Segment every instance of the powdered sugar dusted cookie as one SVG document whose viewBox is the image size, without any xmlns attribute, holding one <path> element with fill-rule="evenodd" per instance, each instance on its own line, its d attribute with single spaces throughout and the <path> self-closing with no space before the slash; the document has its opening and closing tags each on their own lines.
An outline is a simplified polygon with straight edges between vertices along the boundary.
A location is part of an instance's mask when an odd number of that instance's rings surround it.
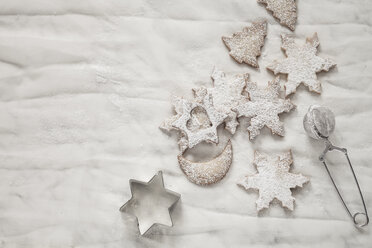
<svg viewBox="0 0 372 248">
<path fill-rule="evenodd" d="M 175 108 L 176 114 L 164 122 L 160 127 L 162 129 L 167 131 L 176 130 L 180 132 L 181 134 L 179 143 L 181 151 L 184 152 L 187 148 L 191 148 L 203 141 L 214 143 L 218 143 L 217 128 L 224 120 L 228 116 L 215 109 L 213 105 L 212 96 L 208 93 L 206 89 L 194 90 L 194 100 L 190 101 L 179 97 L 174 97 L 173 104 Z"/>
<path fill-rule="evenodd" d="M 207 88 L 208 92 L 212 95 L 213 100 L 213 104 L 216 109 L 228 116 L 225 120 L 226 126 L 225 128 L 231 133 L 234 134 L 239 123 L 237 120 L 236 112 L 231 109 L 237 106 L 241 103 L 247 101 L 247 97 L 242 95 L 248 81 L 249 75 L 248 73 L 244 74 L 227 75 L 222 71 L 216 68 L 215 67 L 211 75 L 213 82 L 213 88 Z"/>
<path fill-rule="evenodd" d="M 181 155 L 178 156 L 178 161 L 181 168 L 184 173 L 190 181 L 196 184 L 201 185 L 208 185 L 213 184 L 223 179 L 227 173 L 231 165 L 232 161 L 232 147 L 230 139 L 227 144 L 222 153 L 215 158 L 209 161 L 205 162 L 193 162 L 185 158 Z"/>
<path fill-rule="evenodd" d="M 269 70 L 273 71 L 275 75 L 279 73 L 286 74 L 288 75 L 285 85 L 286 96 L 287 96 L 295 92 L 297 87 L 303 82 L 309 89 L 309 90 L 317 93 L 321 93 L 321 83 L 317 79 L 316 73 L 323 71 L 327 71 L 336 65 L 331 59 L 317 56 L 317 48 L 320 44 L 318 39 L 317 32 L 311 38 L 307 38 L 305 45 L 299 45 L 295 43 L 294 37 L 287 35 L 282 35 L 282 48 L 285 52 L 287 58 L 277 61 L 275 61 L 267 67 Z"/>
<path fill-rule="evenodd" d="M 291 189 L 297 187 L 301 187 L 310 180 L 301 174 L 296 174 L 289 172 L 291 164 L 293 163 L 291 151 L 278 155 L 267 155 L 256 151 L 254 157 L 254 165 L 256 166 L 258 173 L 251 176 L 246 176 L 237 184 L 246 190 L 255 189 L 259 191 L 259 197 L 256 202 L 258 212 L 264 208 L 268 208 L 270 203 L 275 199 L 279 200 L 283 204 L 281 205 L 293 211 L 295 198 L 292 195 Z"/>
<path fill-rule="evenodd" d="M 294 106 L 289 99 L 283 99 L 279 98 L 280 84 L 280 80 L 278 76 L 276 79 L 268 83 L 267 88 L 263 89 L 259 89 L 256 83 L 248 82 L 246 90 L 249 94 L 250 101 L 246 101 L 245 103 L 241 104 L 234 109 L 238 112 L 238 117 L 242 116 L 251 118 L 250 122 L 250 126 L 248 127 L 249 135 L 251 140 L 260 134 L 260 130 L 265 126 L 271 129 L 272 133 L 282 136 L 284 135 L 284 124 L 280 120 L 278 115 L 284 112 L 289 112 Z"/>
<path fill-rule="evenodd" d="M 245 27 L 242 32 L 237 32 L 232 35 L 232 37 L 221 37 L 224 43 L 230 51 L 230 56 L 240 63 L 245 63 L 257 68 L 259 67 L 257 60 L 257 58 L 261 53 L 261 48 L 264 44 L 264 40 L 267 33 L 267 23 L 265 19 L 261 21 L 252 23 L 251 27 Z"/>
<path fill-rule="evenodd" d="M 258 3 L 265 4 L 267 9 L 267 10 L 271 11 L 274 17 L 278 19 L 281 24 L 286 26 L 293 31 L 295 30 L 295 26 L 297 18 L 297 14 L 296 9 L 297 9 L 295 0 L 257 0 Z"/>
</svg>

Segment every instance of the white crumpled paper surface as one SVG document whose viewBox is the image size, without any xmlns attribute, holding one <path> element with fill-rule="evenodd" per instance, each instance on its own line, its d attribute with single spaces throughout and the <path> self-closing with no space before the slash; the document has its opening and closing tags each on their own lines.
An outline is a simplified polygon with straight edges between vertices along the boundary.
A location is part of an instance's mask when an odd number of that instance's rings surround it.
<svg viewBox="0 0 372 248">
<path fill-rule="evenodd" d="M 211 85 L 210 75 L 215 65 L 227 73 L 250 73 L 251 79 L 263 87 L 274 76 L 264 68 L 274 59 L 282 58 L 280 34 L 292 32 L 278 24 L 268 12 L 254 0 L 187 0 L 139 0 L 37 1 L 2 0 L 0 11 L 0 247 L 213 247 L 369 247 L 371 240 L 370 226 L 360 230 L 354 227 L 342 205 L 324 169 L 317 159 L 323 148 L 321 143 L 307 137 L 302 126 L 302 119 L 311 103 L 329 106 L 336 114 L 336 130 L 332 138 L 335 144 L 347 147 L 363 190 L 368 209 L 372 212 L 372 169 L 370 164 L 372 151 L 372 61 L 372 3 L 367 0 L 298 0 L 298 23 L 295 33 L 300 43 L 317 31 L 321 45 L 319 54 L 333 58 L 339 65 L 330 72 L 318 74 L 324 88 L 321 96 L 309 92 L 302 85 L 292 99 L 298 108 L 280 117 L 285 123 L 286 137 L 271 136 L 267 129 L 251 143 L 246 132 L 247 121 L 243 121 L 232 140 L 234 155 L 232 167 L 224 180 L 211 187 L 199 187 L 189 182 L 178 167 L 176 135 L 169 136 L 157 129 L 161 122 L 172 114 L 171 99 L 172 94 L 191 97 L 191 88 Z M 247 193 L 235 184 L 243 175 L 256 173 L 252 163 L 255 148 L 266 153 L 279 153 L 292 149 L 294 160 L 292 171 L 299 172 L 310 178 L 310 183 L 293 192 L 296 202 L 294 212 L 288 212 L 274 202 L 270 209 L 257 214 L 255 204 L 257 193 Z M 148 181 L 159 170 L 163 170 L 166 187 L 181 194 L 182 198 L 173 214 L 175 226 L 171 228 L 160 227 L 148 238 L 138 236 L 135 219 L 120 213 L 118 208 L 130 198 L 129 178 Z M 220 36 L 233 34 L 261 16 L 269 19 L 268 34 L 259 62 L 260 70 L 238 64 L 229 56 Z M 362 210 L 350 170 L 335 157 L 331 160 L 336 179 L 353 211 Z M 220 146 L 200 145 L 186 154 L 191 159 L 207 160 L 220 153 L 230 135 L 220 127 Z"/>
</svg>

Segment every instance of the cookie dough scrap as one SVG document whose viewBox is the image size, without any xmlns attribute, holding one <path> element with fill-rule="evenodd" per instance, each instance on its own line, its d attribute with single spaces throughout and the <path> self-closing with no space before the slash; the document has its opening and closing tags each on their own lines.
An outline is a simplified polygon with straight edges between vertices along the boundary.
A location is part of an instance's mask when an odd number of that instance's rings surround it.
<svg viewBox="0 0 372 248">
<path fill-rule="evenodd" d="M 254 67 L 257 68 L 259 67 L 257 60 L 257 58 L 261 53 L 261 49 L 264 44 L 265 37 L 267 34 L 267 20 L 261 20 L 263 21 L 253 22 L 251 26 L 243 28 L 242 32 L 238 32 L 234 33 L 231 37 L 222 37 L 223 42 L 229 50 L 230 56 L 235 60 L 240 63 L 245 63 Z"/>
<path fill-rule="evenodd" d="M 295 30 L 295 26 L 297 19 L 297 9 L 295 0 L 257 0 L 258 3 L 266 5 L 266 9 L 270 11 L 274 17 L 278 19 L 280 23 L 281 24 L 287 27 L 291 30 L 293 31 Z"/>
<path fill-rule="evenodd" d="M 275 199 L 279 200 L 282 204 L 282 205 L 293 212 L 295 199 L 292 195 L 291 189 L 297 187 L 301 187 L 310 180 L 301 174 L 296 174 L 289 172 L 291 164 L 293 163 L 291 151 L 278 155 L 268 155 L 255 151 L 254 160 L 253 164 L 255 165 L 258 172 L 257 174 L 250 176 L 246 176 L 237 184 L 246 190 L 254 189 L 259 191 L 259 197 L 256 202 L 257 206 L 257 212 L 265 208 L 269 208 L 269 204 Z"/>
<path fill-rule="evenodd" d="M 287 58 L 280 60 L 276 60 L 266 67 L 276 75 L 279 74 L 287 74 L 287 81 L 285 84 L 285 92 L 286 96 L 296 92 L 296 88 L 302 83 L 306 85 L 309 89 L 309 90 L 321 94 L 321 83 L 317 78 L 316 73 L 323 71 L 328 71 L 337 64 L 330 59 L 317 56 L 318 48 L 320 43 L 316 32 L 311 38 L 307 38 L 305 45 L 297 45 L 293 36 L 287 35 L 282 35 L 282 48 L 285 52 Z"/>
<path fill-rule="evenodd" d="M 288 99 L 281 99 L 279 95 L 280 91 L 280 78 L 276 77 L 273 81 L 269 82 L 267 87 L 263 89 L 258 88 L 257 84 L 253 82 L 248 82 L 246 89 L 249 95 L 249 100 L 241 104 L 234 109 L 238 113 L 238 117 L 246 117 L 251 118 L 248 130 L 250 139 L 253 140 L 256 136 L 260 134 L 260 130 L 265 126 L 271 129 L 272 133 L 276 134 L 280 136 L 284 136 L 284 125 L 279 118 L 279 113 L 288 112 L 296 106 Z"/>
</svg>

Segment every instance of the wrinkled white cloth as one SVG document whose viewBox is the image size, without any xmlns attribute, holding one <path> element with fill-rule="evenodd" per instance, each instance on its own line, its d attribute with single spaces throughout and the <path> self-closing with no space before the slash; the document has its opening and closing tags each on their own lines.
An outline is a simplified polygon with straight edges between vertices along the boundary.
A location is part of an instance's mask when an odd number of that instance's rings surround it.
<svg viewBox="0 0 372 248">
<path fill-rule="evenodd" d="M 219 183 L 210 187 L 200 187 L 188 182 L 177 164 L 177 135 L 168 136 L 159 130 L 160 123 L 172 114 L 171 95 L 191 97 L 191 88 L 202 86 L 211 87 L 210 75 L 215 65 L 227 73 L 250 73 L 250 79 L 263 87 L 275 76 L 264 68 L 275 59 L 284 58 L 279 34 L 292 32 L 281 25 L 255 0 L 192 0 L 184 1 L 140 0 L 90 0 L 86 1 L 44 0 L 2 0 L 0 13 L 0 247 L 192 247 L 369 247 L 371 240 L 370 225 L 361 231 L 354 227 L 318 158 L 323 148 L 321 142 L 308 138 L 302 126 L 302 119 L 311 103 L 329 106 L 336 114 L 336 130 L 331 138 L 335 144 L 347 147 L 364 194 L 368 209 L 372 214 L 372 169 L 370 164 L 372 151 L 372 61 L 372 2 L 367 0 L 298 0 L 298 23 L 294 33 L 301 44 L 316 31 L 320 41 L 320 56 L 332 58 L 338 65 L 328 73 L 319 73 L 323 94 L 317 96 L 301 86 L 291 98 L 297 108 L 290 113 L 281 115 L 286 134 L 284 138 L 273 136 L 267 128 L 251 143 L 246 130 L 248 122 L 244 119 L 232 139 L 234 158 L 229 174 Z M 310 177 L 310 183 L 292 193 L 296 199 L 294 211 L 289 213 L 274 202 L 270 209 L 256 214 L 257 192 L 247 193 L 235 184 L 242 176 L 256 173 L 252 163 L 255 149 L 271 154 L 284 152 L 292 148 L 294 163 L 291 171 Z M 163 170 L 166 187 L 181 194 L 181 200 L 173 213 L 174 228 L 156 228 L 161 234 L 146 238 L 138 236 L 135 219 L 120 213 L 118 208 L 130 198 L 129 178 L 148 181 L 159 170 Z M 220 37 L 230 35 L 261 17 L 268 19 L 268 34 L 259 62 L 260 70 L 237 64 L 230 56 Z M 362 208 L 350 171 L 340 157 L 330 157 L 337 182 L 354 212 Z M 207 160 L 218 154 L 226 144 L 229 134 L 220 126 L 220 145 L 199 145 L 187 154 L 190 159 Z"/>
</svg>

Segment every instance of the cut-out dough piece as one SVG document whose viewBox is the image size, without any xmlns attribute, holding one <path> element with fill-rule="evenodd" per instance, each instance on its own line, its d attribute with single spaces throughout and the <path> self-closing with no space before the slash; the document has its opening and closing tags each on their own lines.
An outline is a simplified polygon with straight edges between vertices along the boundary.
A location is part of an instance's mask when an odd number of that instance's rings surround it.
<svg viewBox="0 0 372 248">
<path fill-rule="evenodd" d="M 291 151 L 283 154 L 271 156 L 263 154 L 257 151 L 256 150 L 254 157 L 254 165 L 256 166 L 258 173 L 252 176 L 246 176 L 237 184 L 246 190 L 255 189 L 259 191 L 259 197 L 256 202 L 258 211 L 269 207 L 269 204 L 275 199 L 281 201 L 283 207 L 293 210 L 295 198 L 292 195 L 291 189 L 297 187 L 302 187 L 303 184 L 309 181 L 309 179 L 301 174 L 296 174 L 289 172 L 292 162 L 292 156 Z"/>
<path fill-rule="evenodd" d="M 267 33 L 267 24 L 266 19 L 258 22 L 253 22 L 251 26 L 243 28 L 243 32 L 237 32 L 232 35 L 232 37 L 222 37 L 223 42 L 229 50 L 230 56 L 238 62 L 241 63 L 245 63 L 254 67 L 258 68 L 259 66 L 257 61 L 257 57 L 261 55 L 261 48 L 264 44 L 265 37 Z"/>
<path fill-rule="evenodd" d="M 321 92 L 321 82 L 318 81 L 316 73 L 323 71 L 328 71 L 337 64 L 330 59 L 317 56 L 317 49 L 320 43 L 316 32 L 311 38 L 307 38 L 306 43 L 303 45 L 296 44 L 293 36 L 286 35 L 282 35 L 282 48 L 285 52 L 287 58 L 278 61 L 276 60 L 266 68 L 273 71 L 276 76 L 278 73 L 287 74 L 287 81 L 285 84 L 285 92 L 286 96 L 296 92 L 296 88 L 303 82 L 310 90 L 320 94 Z"/>
<path fill-rule="evenodd" d="M 256 83 L 252 82 L 248 82 L 246 89 L 249 95 L 249 100 L 235 108 L 238 113 L 238 117 L 244 116 L 245 117 L 251 118 L 250 122 L 250 126 L 248 128 L 250 139 L 253 140 L 256 136 L 260 134 L 260 130 L 265 126 L 271 129 L 272 133 L 282 136 L 284 136 L 284 124 L 280 120 L 278 115 L 284 112 L 289 112 L 295 105 L 291 103 L 290 99 L 283 99 L 279 98 L 280 84 L 280 78 L 278 77 L 272 81 L 268 83 L 268 86 L 264 89 L 258 88 Z"/>
<path fill-rule="evenodd" d="M 266 5 L 266 9 L 270 11 L 274 17 L 278 19 L 281 24 L 287 27 L 291 30 L 294 31 L 297 18 L 297 9 L 295 0 L 257 0 L 258 3 Z"/>
<path fill-rule="evenodd" d="M 181 155 L 178 156 L 178 161 L 181 168 L 184 173 L 189 180 L 194 183 L 198 185 L 208 185 L 216 183 L 223 179 L 227 173 L 229 169 L 232 162 L 232 145 L 230 139 L 226 146 L 220 155 L 213 159 L 209 161 L 205 162 L 193 162 L 185 158 Z"/>
</svg>

